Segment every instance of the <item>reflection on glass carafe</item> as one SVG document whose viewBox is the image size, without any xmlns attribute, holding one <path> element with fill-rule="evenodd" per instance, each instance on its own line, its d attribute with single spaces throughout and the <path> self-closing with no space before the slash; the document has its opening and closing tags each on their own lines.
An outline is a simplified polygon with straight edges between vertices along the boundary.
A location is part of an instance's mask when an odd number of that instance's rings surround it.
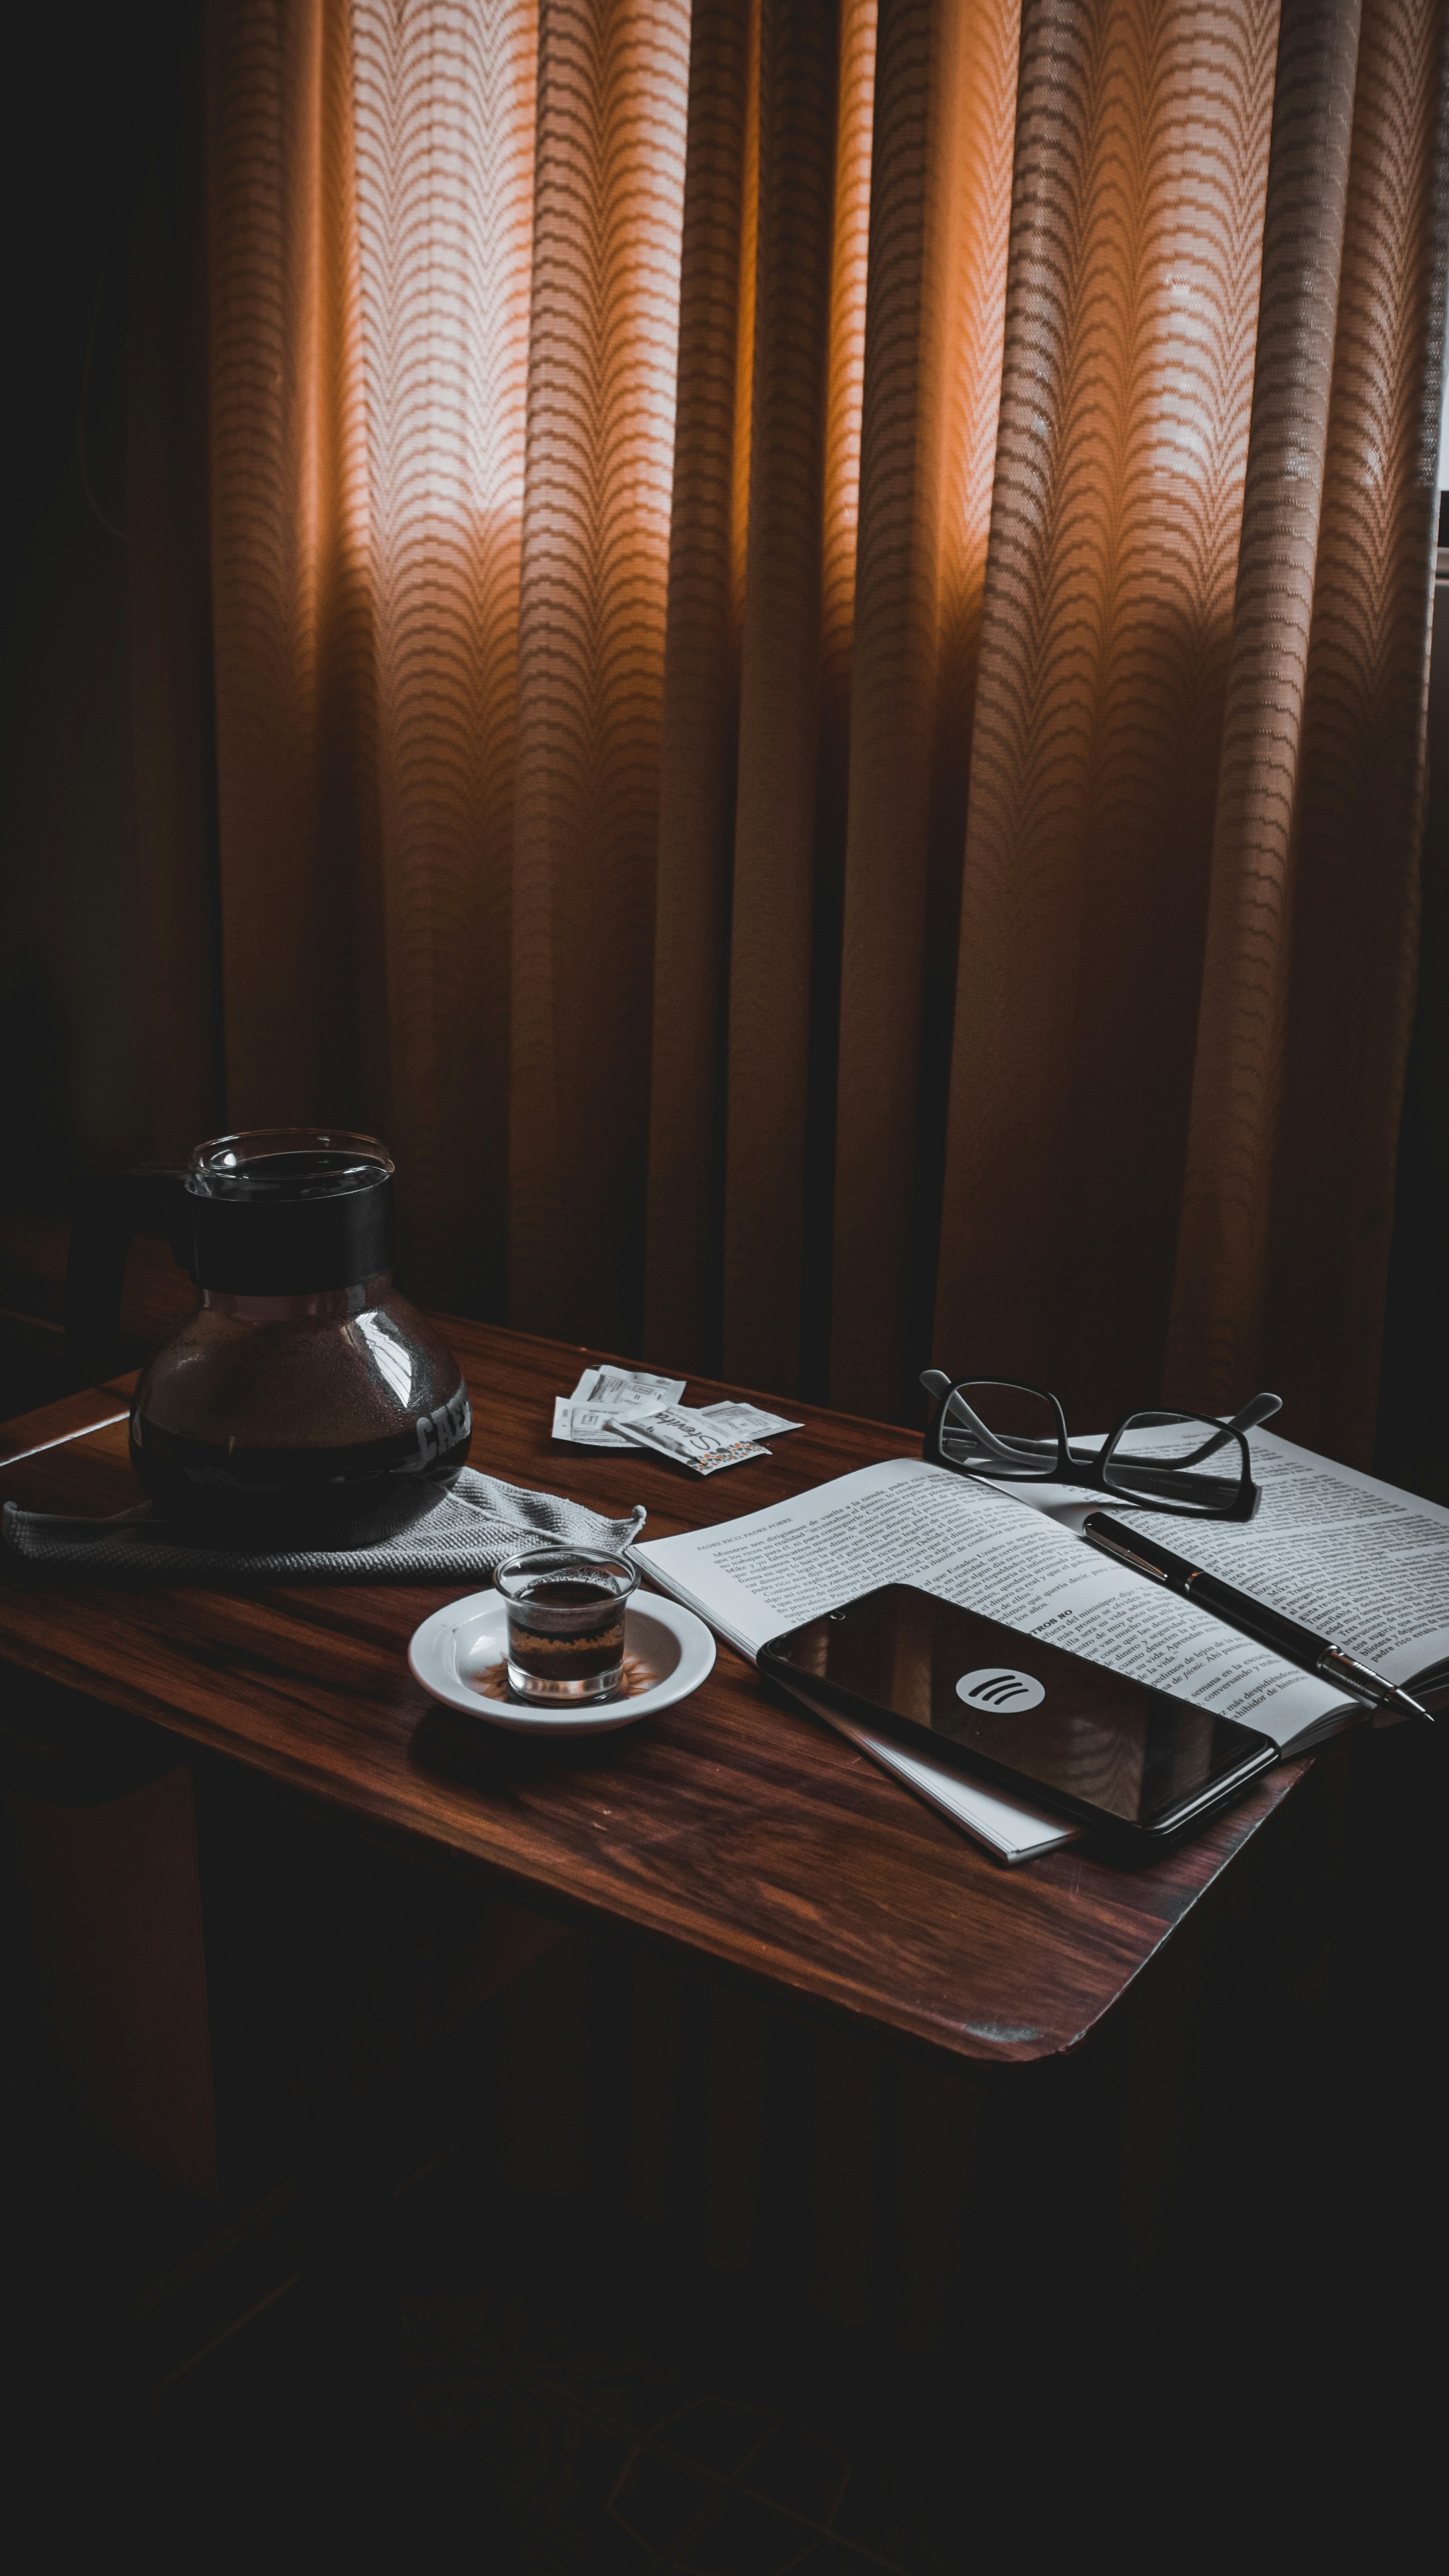
<svg viewBox="0 0 1449 2576">
<path fill-rule="evenodd" d="M 472 1427 L 468 1396 L 456 1359 L 427 1320 L 394 1287 L 393 1162 L 378 1141 L 333 1130 L 264 1130 L 224 1137 L 195 1147 L 185 1172 L 128 1173 L 100 1186 L 82 1210 L 73 1233 L 66 1289 L 67 1353 L 81 1374 L 101 1374 L 115 1340 L 127 1246 L 135 1230 L 162 1231 L 199 1288 L 199 1305 L 158 1349 L 137 1386 L 130 1419 L 131 1456 L 140 1481 L 165 1517 L 229 1543 L 361 1545 L 416 1521 L 453 1482 L 468 1453 Z"/>
</svg>

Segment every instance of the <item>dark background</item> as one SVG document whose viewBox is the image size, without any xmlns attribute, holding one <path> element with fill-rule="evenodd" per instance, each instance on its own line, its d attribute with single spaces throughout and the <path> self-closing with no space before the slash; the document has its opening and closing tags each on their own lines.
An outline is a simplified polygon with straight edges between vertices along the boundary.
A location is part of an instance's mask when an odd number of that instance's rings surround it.
<svg viewBox="0 0 1449 2576">
<path fill-rule="evenodd" d="M 145 1157 L 150 1149 L 143 1012 L 135 944 L 135 818 L 129 664 L 128 416 L 137 406 L 136 317 L 156 281 L 144 244 L 163 236 L 182 259 L 204 216 L 195 162 L 201 101 L 199 0 L 148 0 L 123 10 L 79 0 L 71 7 L 19 15 L 8 37 L 8 129 L 0 169 L 9 270 L 10 399 L 0 408 L 0 1090 L 4 1105 L 0 1229 L 15 1211 L 64 1219 L 81 1176 Z M 1449 642 L 1431 686 L 1431 768 L 1444 783 L 1427 819 L 1421 989 L 1402 1136 L 1377 1465 L 1394 1480 L 1449 1500 L 1449 1387 L 1439 1309 L 1449 1178 L 1449 890 Z M 63 1385 L 55 1279 L 33 1282 L 35 1237 L 0 1236 L 0 1415 L 46 1400 Z M 204 527 L 204 315 L 170 312 L 174 357 L 194 377 L 198 530 Z"/>
<path fill-rule="evenodd" d="M 0 564 L 0 1022 L 5 1108 L 4 1202 L 64 1214 L 73 1176 L 144 1153 L 147 1138 L 133 1000 L 134 808 L 127 642 L 128 580 L 126 439 L 128 267 L 132 224 L 164 124 L 166 55 L 180 48 L 182 10 L 88 7 L 22 13 L 11 28 L 8 135 L 0 165 L 8 262 L 9 397 L 1 410 Z"/>
<path fill-rule="evenodd" d="M 198 100 L 198 0 L 79 1 L 16 14 L 7 28 L 7 120 L 0 162 L 11 362 L 0 417 L 0 1111 L 0 1418 L 45 1401 L 65 1383 L 54 1263 L 59 1236 L 24 1220 L 65 1218 L 77 1180 L 150 1149 L 134 921 L 136 809 L 131 751 L 127 444 L 135 236 L 156 216 L 177 237 L 199 218 L 184 143 Z M 1143 2375 L 1180 2385 L 1184 2351 L 1218 2356 L 1236 2420 L 1223 2450 L 1196 2447 L 1167 2503 L 1175 2531 L 1241 2453 L 1288 2461 L 1296 2537 L 1311 2492 L 1338 2503 L 1345 2469 L 1299 2444 L 1292 2400 L 1322 2404 L 1323 2442 L 1344 2461 L 1372 2453 L 1374 2408 L 1397 2389 L 1416 2343 L 1394 2300 L 1414 2301 L 1432 2136 L 1425 2034 L 1437 2021 L 1437 1796 L 1424 1745 L 1404 1768 L 1382 1764 L 1354 1805 L 1347 1908 L 1323 1991 L 1247 2033 L 1246 2071 L 1209 2101 L 1202 2170 L 1228 2183 L 1224 2207 L 1163 2281 L 1163 2310 L 1142 2331 Z M 161 2426 L 154 2460 L 113 2393 L 123 2376 L 105 2340 L 120 2305 L 110 2272 L 150 2260 L 134 2172 L 97 2186 L 94 2141 L 56 2152 L 43 2100 L 10 2123 L 15 2172 L 3 2172 L 11 2238 L 33 2257 L 33 2280 L 7 2299 L 14 2374 L 63 2428 L 68 2454 L 45 2511 L 73 2487 L 107 2408 L 125 2447 L 170 2482 L 190 2453 L 229 2500 L 299 2425 L 306 2443 L 399 2441 L 372 2224 L 340 2238 L 299 2329 L 296 2302 L 265 2308 L 270 2338 Z M 1403 1130 L 1378 1463 L 1395 1480 L 1449 1501 L 1449 1414 L 1439 1306 L 1449 1167 L 1449 883 L 1449 621 L 1431 687 L 1431 740 L 1444 790 L 1431 804 L 1426 842 L 1423 972 Z M 1067 2310 L 1058 2285 L 1026 2304 L 1003 2381 L 1021 2435 L 1040 2420 L 1043 2357 Z M 1113 2524 L 1141 2500 L 1152 2447 L 1130 2413 L 1111 2444 Z M 439 2452 L 404 2437 L 409 2513 L 439 2484 Z M 466 2453 L 469 2529 L 490 2532 L 494 2497 Z M 547 2227 L 520 2236 L 519 2270 L 544 2269 L 534 2238 L 576 2249 L 546 2205 Z M 979 2529 L 983 2498 L 952 2484 L 952 2532 Z M 458 2203 L 495 2210 L 475 2158 L 462 2166 Z M 581 2233 L 594 2248 L 617 2233 L 617 2210 L 588 2207 Z M 1401 2484 L 1396 2462 L 1375 2513 L 1379 2541 Z M 181 347 L 204 369 L 202 334 L 180 317 Z M 1096 2341 L 1072 2396 L 1091 2396 Z M 1009 2489 L 1035 2519 L 1040 2486 Z M 375 2459 L 360 2466 L 358 2492 L 375 2493 Z M 1014 2320 L 987 2301 L 994 2337 Z M 1320 2342 L 1324 2389 L 1308 2366 Z"/>
</svg>

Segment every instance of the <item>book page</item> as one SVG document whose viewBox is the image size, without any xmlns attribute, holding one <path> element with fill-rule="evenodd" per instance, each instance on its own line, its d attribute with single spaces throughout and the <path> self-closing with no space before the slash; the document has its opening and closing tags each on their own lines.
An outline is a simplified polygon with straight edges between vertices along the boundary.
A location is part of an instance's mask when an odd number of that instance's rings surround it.
<svg viewBox="0 0 1449 2576">
<path fill-rule="evenodd" d="M 1057 1523 L 1000 1492 L 912 1458 L 863 1469 L 789 1501 L 700 1532 L 639 1544 L 634 1552 L 646 1569 L 751 1656 L 774 1635 L 888 1582 L 907 1582 L 1196 1704 L 1257 1727 L 1283 1749 L 1343 1708 L 1343 1697 L 1203 1611 L 1107 1560 Z"/>
<path fill-rule="evenodd" d="M 1131 1511 L 1099 1495 L 1094 1506 L 1133 1524 L 1209 1571 L 1348 1650 L 1400 1684 L 1449 1659 L 1449 1511 L 1310 1452 L 1264 1429 L 1249 1434 L 1250 1451 L 1263 1499 L 1254 1521 L 1244 1524 L 1177 1520 Z"/>
</svg>

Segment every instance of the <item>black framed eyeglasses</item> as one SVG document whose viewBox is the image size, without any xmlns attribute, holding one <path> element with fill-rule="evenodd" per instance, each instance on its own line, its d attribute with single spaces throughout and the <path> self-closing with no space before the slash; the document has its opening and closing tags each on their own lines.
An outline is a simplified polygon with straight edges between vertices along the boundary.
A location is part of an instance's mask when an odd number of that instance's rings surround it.
<svg viewBox="0 0 1449 2576">
<path fill-rule="evenodd" d="M 996 1481 L 1056 1482 L 1100 1491 L 1129 1508 L 1245 1522 L 1256 1515 L 1262 1494 L 1253 1477 L 1246 1433 L 1280 1410 L 1281 1399 L 1266 1393 L 1254 1397 L 1229 1419 L 1157 1409 L 1129 1413 L 1098 1447 L 1072 1446 L 1060 1402 L 1052 1393 L 1014 1381 L 969 1377 L 949 1381 L 941 1371 L 927 1370 L 920 1381 L 939 1401 L 923 1443 L 927 1462 Z"/>
</svg>

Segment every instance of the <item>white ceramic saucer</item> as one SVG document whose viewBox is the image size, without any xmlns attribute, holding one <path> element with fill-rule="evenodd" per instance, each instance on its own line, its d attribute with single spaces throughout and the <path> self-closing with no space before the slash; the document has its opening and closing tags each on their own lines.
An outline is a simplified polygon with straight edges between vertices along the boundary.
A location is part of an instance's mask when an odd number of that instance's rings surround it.
<svg viewBox="0 0 1449 2576">
<path fill-rule="evenodd" d="M 661 1677 L 654 1688 L 620 1701 L 557 1707 L 494 1699 L 479 1690 L 470 1677 L 498 1664 L 505 1654 L 506 1606 L 497 1592 L 491 1589 L 455 1600 L 424 1621 L 412 1635 L 407 1656 L 415 1678 L 430 1695 L 447 1706 L 506 1729 L 552 1735 L 594 1733 L 627 1727 L 692 1693 L 712 1670 L 716 1649 L 711 1631 L 694 1613 L 660 1594 L 635 1592 L 625 1610 L 625 1653 L 639 1658 Z"/>
</svg>

